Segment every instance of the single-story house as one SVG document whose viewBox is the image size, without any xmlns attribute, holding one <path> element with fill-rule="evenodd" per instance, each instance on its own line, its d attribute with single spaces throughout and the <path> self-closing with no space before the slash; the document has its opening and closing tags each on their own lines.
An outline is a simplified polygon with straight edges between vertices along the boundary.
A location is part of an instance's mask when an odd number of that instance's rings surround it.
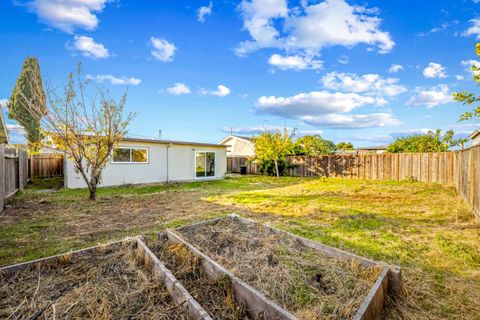
<svg viewBox="0 0 480 320">
<path fill-rule="evenodd" d="M 471 146 L 480 145 L 480 129 L 477 129 L 470 135 L 468 139 L 471 140 Z"/>
<path fill-rule="evenodd" d="M 139 138 L 124 138 L 114 150 L 109 162 L 103 170 L 100 186 L 112 186 L 128 184 L 140 184 L 197 180 L 204 179 L 222 179 L 226 173 L 226 146 L 218 144 L 175 141 Z M 66 188 L 85 188 L 86 184 L 81 176 L 74 168 L 74 163 L 66 158 L 64 166 L 64 183 Z"/>
<path fill-rule="evenodd" d="M 360 154 L 381 154 L 385 152 L 388 147 L 388 145 L 383 145 L 379 146 L 368 147 L 358 148 L 357 150 L 359 155 Z"/>
<path fill-rule="evenodd" d="M 1 109 L 1 104 L 0 106 L 0 144 L 9 144 L 10 142 L 9 136 L 6 124 L 4 119 L 3 112 Z"/>
<path fill-rule="evenodd" d="M 233 135 L 229 135 L 229 136 L 220 141 L 219 144 L 227 146 L 227 156 L 250 157 L 255 155 L 254 147 L 253 138 Z"/>
</svg>

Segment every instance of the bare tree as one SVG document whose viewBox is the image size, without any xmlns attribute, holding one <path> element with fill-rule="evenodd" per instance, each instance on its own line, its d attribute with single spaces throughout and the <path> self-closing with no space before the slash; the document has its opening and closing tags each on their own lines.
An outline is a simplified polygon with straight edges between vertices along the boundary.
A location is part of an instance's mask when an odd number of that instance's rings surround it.
<svg viewBox="0 0 480 320">
<path fill-rule="evenodd" d="M 107 164 L 113 152 L 114 147 L 118 144 L 127 133 L 127 127 L 135 115 L 131 113 L 124 116 L 124 107 L 126 102 L 127 94 L 125 93 L 120 100 L 116 101 L 110 97 L 109 92 L 99 88 L 95 88 L 93 96 L 88 94 L 92 92 L 88 90 L 89 80 L 83 80 L 80 63 L 76 75 L 70 72 L 67 83 L 60 95 L 55 88 L 46 86 L 47 108 L 41 120 L 41 129 L 45 138 L 41 146 L 52 146 L 65 153 L 68 158 L 73 161 L 75 169 L 83 178 L 88 188 L 90 200 L 95 200 L 97 188 L 101 181 L 102 171 Z M 27 102 L 32 114 L 39 114 L 36 105 Z M 38 79 L 30 79 L 29 83 L 33 86 L 39 83 Z"/>
</svg>

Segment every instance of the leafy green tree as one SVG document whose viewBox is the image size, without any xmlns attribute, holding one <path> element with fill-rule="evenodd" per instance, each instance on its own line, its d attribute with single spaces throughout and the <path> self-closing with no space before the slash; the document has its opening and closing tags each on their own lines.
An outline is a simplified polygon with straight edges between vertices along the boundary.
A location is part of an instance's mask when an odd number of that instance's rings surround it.
<svg viewBox="0 0 480 320">
<path fill-rule="evenodd" d="M 307 135 L 297 139 L 294 146 L 294 153 L 298 155 L 301 154 L 301 155 L 314 156 L 322 154 L 332 154 L 335 150 L 335 144 L 331 141 L 323 139 L 320 135 Z"/>
<path fill-rule="evenodd" d="M 284 129 L 283 134 L 281 131 L 277 130 L 273 132 L 267 132 L 259 134 L 258 136 L 254 138 L 255 152 L 255 159 L 259 160 L 261 164 L 273 161 L 276 175 L 278 179 L 280 175 L 279 164 L 280 161 L 284 161 L 286 156 L 292 154 L 293 150 L 293 142 L 292 138 L 293 134 L 288 133 L 287 129 Z"/>
<path fill-rule="evenodd" d="M 476 120 L 480 120 L 480 96 L 474 93 L 470 93 L 465 91 L 463 92 L 459 92 L 453 93 L 453 97 L 456 101 L 460 102 L 464 105 L 469 106 L 473 106 L 473 110 L 467 111 L 461 115 L 459 120 L 461 121 Z M 473 78 L 477 86 L 480 86 L 480 67 L 474 64 L 471 66 Z M 480 44 L 477 42 L 475 49 L 477 56 L 480 56 Z"/>
<path fill-rule="evenodd" d="M 454 134 L 453 130 L 450 130 L 441 135 L 441 130 L 437 128 L 436 132 L 430 131 L 426 134 L 420 135 L 414 135 L 397 139 L 387 147 L 386 153 L 408 153 L 431 152 L 443 152 L 448 151 L 449 148 L 457 146 L 461 143 L 461 139 L 454 139 Z"/>
<path fill-rule="evenodd" d="M 354 147 L 352 143 L 348 142 L 340 142 L 336 145 L 336 149 L 339 150 L 343 150 L 347 151 L 350 150 L 354 150 Z"/>
<path fill-rule="evenodd" d="M 24 127 L 27 134 L 27 139 L 33 150 L 37 149 L 38 143 L 42 139 L 40 127 L 41 118 L 46 113 L 46 100 L 39 64 L 37 58 L 33 57 L 27 57 L 24 62 L 22 70 L 17 80 L 8 104 L 9 114 L 9 118 L 16 120 L 21 125 Z M 35 106 L 34 110 L 29 106 Z"/>
</svg>

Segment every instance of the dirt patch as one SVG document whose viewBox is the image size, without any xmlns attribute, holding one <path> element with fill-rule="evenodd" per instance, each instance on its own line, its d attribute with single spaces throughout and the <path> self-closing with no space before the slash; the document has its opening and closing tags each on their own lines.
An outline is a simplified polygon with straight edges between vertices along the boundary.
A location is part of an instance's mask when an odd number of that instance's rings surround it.
<svg viewBox="0 0 480 320">
<path fill-rule="evenodd" d="M 368 293 L 381 271 L 381 267 L 369 268 L 364 268 L 357 262 L 348 262 L 332 259 L 304 246 L 293 238 L 274 232 L 260 225 L 247 225 L 232 219 L 224 219 L 212 225 L 206 225 L 193 229 L 186 227 L 179 230 L 180 234 L 190 242 L 246 282 L 263 292 L 266 296 L 275 301 L 301 319 L 351 319 Z"/>
<path fill-rule="evenodd" d="M 53 319 L 57 318 L 66 319 L 141 319 L 189 319 L 184 307 L 175 304 L 159 279 L 148 270 L 142 256 L 136 253 L 132 243 L 106 247 L 82 255 L 65 255 L 53 262 L 40 266 L 31 267 L 15 273 L 0 275 L 0 318 L 25 319 Z"/>
<path fill-rule="evenodd" d="M 151 249 L 167 267 L 172 271 L 175 276 L 189 292 L 214 319 L 225 319 L 227 320 L 248 319 L 245 306 L 237 302 L 235 298 L 230 280 L 226 277 L 216 281 L 211 279 L 206 275 L 202 266 L 200 258 L 192 254 L 184 244 L 175 244 L 164 241 L 157 241 Z"/>
</svg>

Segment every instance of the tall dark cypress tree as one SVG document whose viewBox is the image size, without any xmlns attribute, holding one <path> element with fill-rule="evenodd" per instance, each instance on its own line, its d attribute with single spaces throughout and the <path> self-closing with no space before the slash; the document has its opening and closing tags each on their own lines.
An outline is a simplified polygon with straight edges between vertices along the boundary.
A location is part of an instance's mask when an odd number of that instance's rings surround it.
<svg viewBox="0 0 480 320">
<path fill-rule="evenodd" d="M 38 61 L 36 57 L 27 57 L 24 62 L 22 70 L 17 80 L 8 104 L 9 114 L 9 118 L 15 120 L 25 128 L 27 135 L 27 139 L 30 145 L 35 149 L 41 139 L 40 124 L 41 117 L 45 114 L 46 106 L 46 100 Z"/>
</svg>

